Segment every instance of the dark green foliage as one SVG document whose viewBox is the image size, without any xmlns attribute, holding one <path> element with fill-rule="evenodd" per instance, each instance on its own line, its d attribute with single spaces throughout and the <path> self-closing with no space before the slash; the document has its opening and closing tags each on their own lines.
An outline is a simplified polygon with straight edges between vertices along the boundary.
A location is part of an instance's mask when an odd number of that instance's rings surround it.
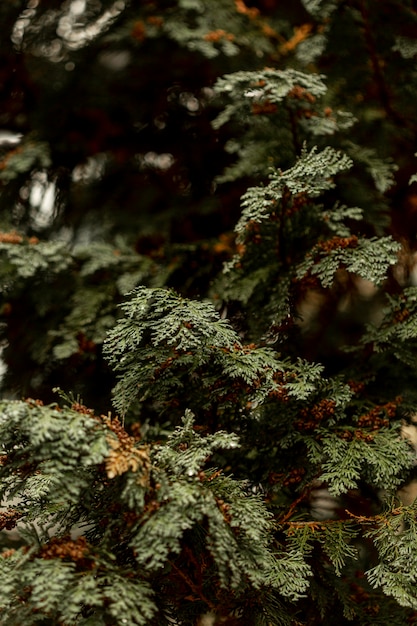
<svg viewBox="0 0 417 626">
<path fill-rule="evenodd" d="M 194 569 L 199 561 L 207 579 L 200 591 L 207 606 L 214 606 L 226 589 L 233 590 L 229 610 L 244 602 L 244 592 L 266 586 L 296 600 L 307 588 L 310 569 L 295 551 L 285 552 L 272 545 L 273 521 L 260 497 L 249 493 L 245 486 L 206 464 L 216 449 L 238 448 L 236 435 L 220 431 L 206 437 L 196 434 L 192 412 L 187 411 L 181 427 L 176 429 L 164 446 L 143 444 L 128 435 L 117 418 L 96 417 L 91 410 L 75 402 L 63 409 L 29 401 L 3 403 L 1 433 L 3 444 L 1 497 L 19 497 L 16 507 L 9 510 L 22 526 L 21 532 L 32 547 L 3 555 L 0 607 L 3 623 L 17 624 L 23 617 L 13 598 L 23 597 L 30 606 L 51 618 L 69 623 L 105 623 L 110 616 L 134 624 L 157 623 L 155 615 L 174 603 L 180 616 L 186 608 L 176 605 L 180 598 L 164 597 L 164 586 L 179 584 L 178 575 L 187 577 L 185 563 Z M 36 613 L 25 617 L 27 624 L 39 622 Z M 289 570 L 296 576 L 296 584 L 289 584 L 287 578 Z M 70 538 L 76 522 L 76 537 Z M 267 600 L 263 611 L 269 611 Z"/>
<path fill-rule="evenodd" d="M 417 12 L 406 0 L 367 1 L 173 0 L 156 2 L 17 0 L 0 5 L 0 337 L 4 370 L 0 408 L 0 583 L 0 624 L 58 626 L 136 624 L 140 626 L 239 624 L 261 626 L 417 624 L 417 546 L 414 427 L 417 403 L 417 271 L 415 72 Z"/>
<path fill-rule="evenodd" d="M 228 321 L 220 319 L 212 304 L 184 299 L 174 293 L 161 289 L 147 289 L 142 287 L 137 290 L 127 304 L 123 305 L 125 316 L 109 334 L 105 346 L 106 353 L 116 372 L 120 372 L 120 380 L 114 391 L 116 408 L 123 414 L 138 394 L 142 400 L 154 398 L 162 408 L 166 405 L 171 411 L 173 396 L 179 404 L 182 399 L 194 410 L 216 406 L 217 410 L 234 403 L 239 395 L 244 394 L 253 402 L 257 402 L 278 387 L 275 377 L 285 371 L 285 364 L 279 360 L 273 350 L 251 346 L 243 346 L 238 335 L 231 327 Z M 230 396 L 234 386 L 236 392 Z"/>
</svg>

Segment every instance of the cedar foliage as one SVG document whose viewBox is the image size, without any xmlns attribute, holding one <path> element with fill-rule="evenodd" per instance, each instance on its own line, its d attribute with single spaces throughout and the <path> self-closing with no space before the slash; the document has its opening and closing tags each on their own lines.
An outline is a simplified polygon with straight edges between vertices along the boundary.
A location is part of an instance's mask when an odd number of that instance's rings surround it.
<svg viewBox="0 0 417 626">
<path fill-rule="evenodd" d="M 415 450 L 403 435 L 416 412 L 417 338 L 415 99 L 416 95 L 417 11 L 407 0 L 306 0 L 284 3 L 273 0 L 164 0 L 139 2 L 119 0 L 14 0 L 0 5 L 0 128 L 0 215 L 1 347 L 5 369 L 0 414 L 1 531 L 18 530 L 18 540 L 1 533 L 0 623 L 10 625 L 212 625 L 417 624 L 417 504 L 400 500 L 401 489 L 415 474 Z M 317 499 L 322 487 L 332 499 L 328 510 Z"/>
</svg>

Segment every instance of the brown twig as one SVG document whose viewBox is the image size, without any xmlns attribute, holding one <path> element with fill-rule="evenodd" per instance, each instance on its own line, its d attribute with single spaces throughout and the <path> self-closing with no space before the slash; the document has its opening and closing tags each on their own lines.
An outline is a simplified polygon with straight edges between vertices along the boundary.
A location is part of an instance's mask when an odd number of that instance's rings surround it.
<svg viewBox="0 0 417 626">
<path fill-rule="evenodd" d="M 311 491 L 312 487 L 311 485 L 307 485 L 303 490 L 298 498 L 292 502 L 292 503 L 286 514 L 283 517 L 279 519 L 279 523 L 282 524 L 286 523 L 290 518 L 294 512 L 299 503 L 301 502 L 308 496 Z"/>
<path fill-rule="evenodd" d="M 184 581 L 189 587 L 195 596 L 196 595 L 199 599 L 205 602 L 211 611 L 216 611 L 216 607 L 214 603 L 210 599 L 206 597 L 200 586 L 196 585 L 182 570 L 171 561 L 168 562 L 176 572 Z"/>
</svg>

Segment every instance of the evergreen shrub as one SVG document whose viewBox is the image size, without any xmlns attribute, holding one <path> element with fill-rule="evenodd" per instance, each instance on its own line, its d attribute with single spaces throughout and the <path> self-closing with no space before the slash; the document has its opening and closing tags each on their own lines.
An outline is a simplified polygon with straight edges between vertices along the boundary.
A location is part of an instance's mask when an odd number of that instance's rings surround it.
<svg viewBox="0 0 417 626">
<path fill-rule="evenodd" d="M 417 624 L 417 504 L 414 500 L 416 453 L 413 443 L 417 398 L 417 219 L 416 102 L 417 10 L 410 0 L 305 0 L 285 3 L 274 0 L 101 0 L 14 0 L 0 4 L 0 306 L 3 373 L 0 406 L 0 623 L 9 626 L 195 625 L 234 624 L 261 626 Z"/>
</svg>

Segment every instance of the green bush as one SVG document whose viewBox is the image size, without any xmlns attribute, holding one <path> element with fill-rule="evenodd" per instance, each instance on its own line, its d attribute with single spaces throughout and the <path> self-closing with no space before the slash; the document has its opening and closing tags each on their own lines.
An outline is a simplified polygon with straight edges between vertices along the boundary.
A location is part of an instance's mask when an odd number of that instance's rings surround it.
<svg viewBox="0 0 417 626">
<path fill-rule="evenodd" d="M 417 94 L 417 13 L 410 1 L 308 0 L 296 2 L 224 0 L 92 1 L 16 0 L 0 5 L 0 101 L 0 227 L 1 343 L 4 368 L 0 406 L 1 547 L 0 623 L 10 625 L 249 625 L 417 624 L 417 506 L 414 502 L 415 451 L 412 443 L 417 402 L 416 145 L 415 98 Z"/>
</svg>

